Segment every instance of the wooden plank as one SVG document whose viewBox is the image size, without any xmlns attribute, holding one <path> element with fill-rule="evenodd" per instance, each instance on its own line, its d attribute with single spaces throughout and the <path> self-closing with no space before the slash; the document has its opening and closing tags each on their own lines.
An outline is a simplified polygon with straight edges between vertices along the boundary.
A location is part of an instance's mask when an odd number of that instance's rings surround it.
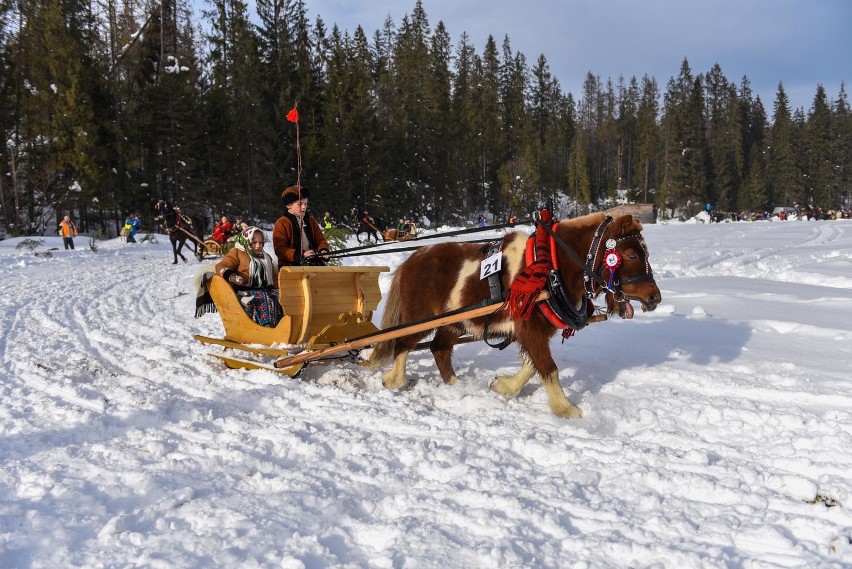
<svg viewBox="0 0 852 569">
<path fill-rule="evenodd" d="M 218 345 L 226 348 L 244 351 L 260 355 L 270 355 L 279 357 L 292 355 L 293 351 L 285 348 L 254 347 L 222 338 L 215 338 L 198 335 L 194 335 L 193 338 L 198 341 L 205 344 Z M 297 347 L 297 350 L 302 349 Z"/>
<path fill-rule="evenodd" d="M 273 365 L 237 357 L 221 354 L 211 353 L 210 355 L 222 361 L 228 367 L 232 369 L 262 369 L 289 376 L 294 378 L 304 368 L 304 364 L 297 365 L 287 368 L 278 368 Z"/>
<path fill-rule="evenodd" d="M 408 325 L 398 329 L 388 330 L 318 350 L 279 359 L 273 364 L 277 367 L 288 367 L 322 357 L 365 347 L 389 340 L 438 328 L 444 325 L 480 317 L 493 313 L 504 307 L 503 303 L 498 302 L 485 306 L 434 318 L 420 323 Z M 537 297 L 536 302 L 548 299 L 550 294 L 542 291 Z"/>
</svg>

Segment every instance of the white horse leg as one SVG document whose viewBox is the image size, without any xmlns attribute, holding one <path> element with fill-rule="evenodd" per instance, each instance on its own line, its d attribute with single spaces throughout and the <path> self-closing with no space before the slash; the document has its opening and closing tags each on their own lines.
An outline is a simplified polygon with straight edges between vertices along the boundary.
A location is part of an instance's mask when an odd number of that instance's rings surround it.
<svg viewBox="0 0 852 569">
<path fill-rule="evenodd" d="M 582 416 L 582 410 L 572 403 L 565 394 L 559 381 L 558 370 L 541 379 L 548 396 L 548 403 L 553 413 L 558 416 L 564 418 L 577 418 Z"/>
<path fill-rule="evenodd" d="M 408 352 L 403 352 L 395 358 L 392 368 L 383 375 L 383 384 L 386 388 L 393 389 L 403 388 L 407 383 L 405 378 Z"/>
<path fill-rule="evenodd" d="M 509 396 L 517 395 L 522 388 L 536 372 L 536 371 L 526 354 L 522 354 L 521 359 L 522 367 L 516 374 L 508 376 L 500 376 L 493 381 L 490 386 L 492 390 L 498 393 Z"/>
</svg>

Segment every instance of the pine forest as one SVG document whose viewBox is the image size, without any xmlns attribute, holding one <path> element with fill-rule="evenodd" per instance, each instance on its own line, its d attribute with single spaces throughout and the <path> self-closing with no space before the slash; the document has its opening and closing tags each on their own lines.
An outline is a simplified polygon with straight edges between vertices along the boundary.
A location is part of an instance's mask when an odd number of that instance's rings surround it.
<svg viewBox="0 0 852 569">
<path fill-rule="evenodd" d="M 199 8 L 183 0 L 0 0 L 0 126 L 5 143 L 0 150 L 0 223 L 5 235 L 52 233 L 63 214 L 71 213 L 82 230 L 114 235 L 128 211 L 151 220 L 153 203 L 162 198 L 210 217 L 239 214 L 253 220 L 273 220 L 281 213 L 281 189 L 298 181 L 311 190 L 311 205 L 344 220 L 354 206 L 389 219 L 410 215 L 436 223 L 466 223 L 485 211 L 496 221 L 530 212 L 550 197 L 575 206 L 571 214 L 614 205 L 618 199 L 655 204 L 663 217 L 690 216 L 710 202 L 721 211 L 761 211 L 797 203 L 827 209 L 847 207 L 852 187 L 852 117 L 845 87 L 832 95 L 816 84 L 810 109 L 792 109 L 781 80 L 771 103 L 753 95 L 748 77 L 728 79 L 719 65 L 695 72 L 686 58 L 663 86 L 653 76 L 601 78 L 589 70 L 580 93 L 563 92 L 543 53 L 533 61 L 511 47 L 510 38 L 487 37 L 481 50 L 465 32 L 453 41 L 441 20 L 432 25 L 420 0 L 399 23 L 388 18 L 379 30 L 344 30 L 308 14 L 304 0 L 258 0 L 253 14 L 242 0 L 208 0 Z M 285 118 L 296 107 L 299 123 Z"/>
</svg>

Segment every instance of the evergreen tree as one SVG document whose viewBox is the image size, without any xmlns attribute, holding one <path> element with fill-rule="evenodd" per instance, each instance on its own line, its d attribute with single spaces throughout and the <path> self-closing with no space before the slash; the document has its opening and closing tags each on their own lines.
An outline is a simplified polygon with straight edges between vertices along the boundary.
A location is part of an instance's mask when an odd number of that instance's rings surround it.
<svg viewBox="0 0 852 569">
<path fill-rule="evenodd" d="M 280 208 L 280 185 L 271 188 L 266 164 L 276 156 L 272 140 L 274 136 L 268 121 L 269 115 L 262 110 L 261 62 L 257 46 L 257 37 L 249 21 L 245 4 L 240 0 L 213 0 L 214 10 L 209 14 L 212 19 L 209 40 L 211 45 L 210 62 L 211 81 L 209 95 L 212 103 L 209 109 L 208 143 L 213 164 L 217 166 L 210 181 L 209 206 L 215 217 L 235 211 L 244 211 L 253 216 L 260 214 L 271 216 Z"/>
<path fill-rule="evenodd" d="M 384 197 L 396 207 L 404 203 L 414 211 L 422 211 L 428 208 L 424 200 L 432 183 L 435 167 L 430 122 L 437 117 L 437 111 L 433 106 L 434 83 L 429 45 L 430 29 L 427 16 L 419 0 L 411 14 L 404 17 L 399 31 L 394 54 L 394 83 L 399 94 L 396 105 L 392 111 L 391 127 L 394 131 L 394 137 L 401 142 L 396 158 L 400 167 L 396 175 L 399 182 L 389 189 L 393 192 Z"/>
<path fill-rule="evenodd" d="M 570 197 L 582 208 L 580 212 L 572 212 L 576 215 L 587 213 L 591 200 L 591 186 L 588 174 L 588 165 L 586 160 L 584 138 L 581 130 L 577 128 L 568 161 L 568 168 L 566 174 L 566 185 L 567 189 L 566 194 Z"/>
<path fill-rule="evenodd" d="M 602 185 L 601 155 L 602 155 L 600 142 L 602 138 L 601 128 L 603 123 L 602 113 L 604 106 L 602 102 L 603 95 L 600 83 L 600 78 L 588 72 L 583 84 L 583 94 L 577 109 L 577 125 L 579 133 L 572 142 L 571 152 L 573 156 L 577 156 L 575 146 L 578 142 L 584 145 L 582 156 L 588 168 L 587 173 L 590 185 L 590 200 L 594 200 L 600 196 Z"/>
<path fill-rule="evenodd" d="M 839 94 L 834 103 L 833 114 L 833 156 L 835 157 L 837 177 L 836 181 L 837 187 L 836 191 L 841 203 L 841 207 L 847 210 L 852 209 L 852 114 L 845 87 L 845 83 L 841 83 Z"/>
<path fill-rule="evenodd" d="M 670 78 L 664 96 L 664 108 L 661 120 L 664 152 L 663 162 L 664 166 L 663 176 L 658 203 L 662 207 L 674 209 L 687 203 L 687 193 L 688 175 L 685 155 L 690 149 L 687 140 L 687 126 L 688 122 L 686 110 L 693 81 L 692 73 L 686 59 L 683 59 L 678 79 Z"/>
<path fill-rule="evenodd" d="M 733 84 L 728 84 L 724 115 L 724 120 L 711 148 L 713 159 L 713 165 L 715 192 L 715 202 L 713 202 L 714 190 L 710 190 L 710 200 L 715 204 L 714 209 L 721 211 L 728 211 L 736 207 L 743 177 L 744 163 L 742 138 L 744 131 L 741 119 L 739 100 L 736 88 Z"/>
<path fill-rule="evenodd" d="M 796 156 L 796 147 L 798 143 L 797 130 L 792 118 L 788 99 L 782 83 L 779 81 L 774 106 L 773 126 L 770 130 L 770 149 L 767 166 L 770 181 L 769 192 L 769 200 L 775 204 L 788 206 L 794 203 L 806 203 L 812 207 L 811 199 L 803 199 L 804 195 L 801 182 L 802 177 Z"/>
<path fill-rule="evenodd" d="M 832 113 L 825 90 L 822 85 L 818 85 L 810 113 L 807 118 L 805 129 L 806 145 L 808 149 L 804 172 L 806 196 L 813 199 L 814 204 L 826 209 L 836 208 L 840 206 L 839 191 L 839 185 L 835 172 L 836 158 L 833 154 L 834 147 L 833 142 Z"/>
<path fill-rule="evenodd" d="M 686 58 L 684 59 L 679 77 L 670 81 L 665 98 L 664 126 L 666 154 L 665 191 L 668 206 L 682 207 L 683 214 L 690 217 L 702 209 L 705 202 L 709 199 L 708 192 L 709 171 L 710 161 L 707 142 L 704 89 L 701 75 L 693 77 Z"/>
<path fill-rule="evenodd" d="M 536 168 L 540 172 L 541 185 L 549 196 L 554 196 L 563 183 L 566 162 L 563 157 L 568 155 L 568 142 L 560 125 L 562 99 L 558 80 L 552 77 L 546 58 L 541 53 L 532 72 L 529 112 L 531 127 L 530 145 L 534 150 Z"/>
<path fill-rule="evenodd" d="M 457 46 L 455 58 L 456 64 L 453 79 L 451 107 L 453 119 L 448 126 L 449 137 L 452 142 L 452 155 L 454 159 L 450 161 L 449 167 L 453 173 L 451 177 L 455 184 L 452 190 L 459 197 L 457 215 L 463 218 L 476 211 L 480 201 L 478 155 L 476 145 L 480 134 L 475 129 L 475 81 L 476 54 L 474 48 L 469 42 L 467 34 L 463 33 Z"/>
<path fill-rule="evenodd" d="M 638 82 L 634 76 L 626 87 L 623 77 L 619 77 L 616 100 L 617 112 L 616 118 L 617 130 L 617 189 L 622 190 L 634 188 L 634 178 L 639 100 L 639 91 Z"/>
<path fill-rule="evenodd" d="M 52 226 L 61 212 L 76 211 L 82 229 L 86 229 L 86 209 L 92 201 L 99 174 L 94 158 L 98 132 L 92 100 L 91 63 L 87 46 L 83 41 L 89 25 L 87 13 L 81 5 L 71 0 L 36 0 L 29 5 L 28 17 L 21 19 L 17 49 L 12 50 L 12 63 L 17 73 L 12 139 L 9 151 L 15 161 L 12 192 L 16 193 L 12 219 L 18 229 L 33 234 Z"/>
<path fill-rule="evenodd" d="M 637 141 L 636 161 L 637 165 L 637 185 L 638 190 L 636 198 L 645 203 L 649 203 L 649 195 L 653 201 L 653 193 L 657 185 L 657 167 L 661 158 L 661 136 L 659 124 L 659 89 L 655 80 L 645 75 L 642 80 L 641 92 L 636 121 Z"/>
<path fill-rule="evenodd" d="M 500 63 L 494 38 L 489 35 L 482 56 L 476 59 L 474 78 L 474 106 L 473 129 L 478 135 L 475 146 L 478 158 L 478 200 L 471 205 L 477 210 L 484 208 L 495 210 L 498 199 L 498 184 L 496 174 L 505 152 L 505 138 L 501 126 L 502 122 L 501 109 L 499 101 L 499 75 Z"/>
<path fill-rule="evenodd" d="M 366 36 L 362 28 L 357 28 L 353 40 L 341 34 L 335 25 L 329 39 L 329 56 L 326 70 L 328 85 L 326 90 L 325 129 L 322 138 L 325 142 L 323 162 L 327 164 L 321 196 L 326 208 L 334 210 L 335 216 L 339 218 L 347 212 L 350 206 L 361 203 L 361 196 L 376 187 L 376 171 L 379 159 L 375 145 L 377 131 L 376 118 L 373 110 L 371 72 L 374 66 Z"/>
<path fill-rule="evenodd" d="M 446 221 L 450 212 L 459 210 L 460 202 L 452 169 L 450 165 L 454 157 L 452 141 L 447 139 L 452 130 L 453 118 L 451 103 L 452 95 L 452 77 L 450 67 L 452 49 L 450 37 L 443 22 L 439 21 L 432 37 L 430 49 L 431 61 L 429 68 L 431 77 L 429 94 L 430 120 L 428 132 L 428 143 L 431 147 L 434 165 L 426 196 L 429 217 L 437 223 Z M 407 210 L 399 213 L 413 213 Z"/>
<path fill-rule="evenodd" d="M 704 77 L 706 111 L 707 139 L 709 158 L 707 193 L 707 200 L 713 204 L 715 209 L 726 209 L 732 195 L 736 193 L 740 174 L 736 156 L 737 151 L 730 145 L 735 143 L 739 146 L 739 141 L 735 139 L 739 134 L 735 117 L 730 116 L 736 111 L 736 98 L 731 99 L 731 85 L 717 62 Z"/>
<path fill-rule="evenodd" d="M 746 154 L 748 162 L 745 169 L 746 173 L 743 187 L 738 196 L 738 209 L 742 212 L 747 212 L 765 211 L 769 206 L 769 180 L 767 171 L 768 163 L 767 119 L 765 110 L 759 97 L 756 97 L 749 109 L 748 118 L 748 132 L 749 148 Z M 747 88 L 747 81 L 744 81 L 740 92 L 741 100 L 744 93 L 750 92 Z"/>
</svg>

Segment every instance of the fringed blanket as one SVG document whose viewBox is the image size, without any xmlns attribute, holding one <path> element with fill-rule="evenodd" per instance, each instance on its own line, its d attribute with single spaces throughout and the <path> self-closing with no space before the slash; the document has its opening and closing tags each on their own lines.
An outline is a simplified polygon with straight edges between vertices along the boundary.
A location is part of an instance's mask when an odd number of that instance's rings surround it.
<svg viewBox="0 0 852 569">
<path fill-rule="evenodd" d="M 518 274 L 511 284 L 506 303 L 512 319 L 529 319 L 535 309 L 538 294 L 545 289 L 549 274 L 553 267 L 550 251 L 550 238 L 542 225 L 552 223 L 552 217 L 549 210 L 543 209 L 541 213 L 541 218 L 536 227 L 536 231 L 534 236 L 535 260 Z"/>
<path fill-rule="evenodd" d="M 197 292 L 195 317 L 198 318 L 204 315 L 204 314 L 218 312 L 208 289 L 208 283 L 215 273 L 211 272 L 204 272 L 199 283 L 199 287 Z"/>
<path fill-rule="evenodd" d="M 276 327 L 283 315 L 283 311 L 280 305 L 279 296 L 279 291 L 276 289 L 252 289 L 238 292 L 241 302 L 246 308 L 247 313 L 254 321 L 263 326 Z"/>
</svg>

